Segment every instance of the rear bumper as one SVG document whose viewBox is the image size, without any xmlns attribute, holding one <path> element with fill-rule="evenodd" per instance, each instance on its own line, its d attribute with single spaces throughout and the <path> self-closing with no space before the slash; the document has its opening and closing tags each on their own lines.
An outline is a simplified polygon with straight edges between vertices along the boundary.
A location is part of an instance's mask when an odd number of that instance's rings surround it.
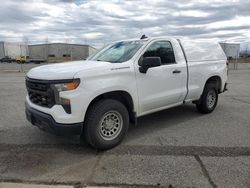
<svg viewBox="0 0 250 188">
<path fill-rule="evenodd" d="M 35 108 L 31 108 L 26 102 L 25 107 L 26 117 L 29 122 L 40 129 L 44 131 L 52 133 L 58 135 L 80 135 L 82 132 L 83 124 L 82 122 L 78 123 L 70 124 L 64 124 L 55 122 L 55 121 L 51 115 L 50 115 L 34 109 Z"/>
</svg>

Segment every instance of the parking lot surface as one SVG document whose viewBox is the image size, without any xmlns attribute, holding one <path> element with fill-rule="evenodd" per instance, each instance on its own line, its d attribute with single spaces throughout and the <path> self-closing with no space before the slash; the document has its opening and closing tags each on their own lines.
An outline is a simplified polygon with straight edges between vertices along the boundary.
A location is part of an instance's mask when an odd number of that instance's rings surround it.
<svg viewBox="0 0 250 188">
<path fill-rule="evenodd" d="M 223 187 L 227 188 L 234 187 L 250 187 L 250 65 L 245 65 L 238 70 L 229 70 L 228 91 L 220 95 L 218 105 L 213 113 L 205 115 L 199 114 L 193 104 L 187 104 L 139 118 L 137 126 L 131 126 L 127 136 L 121 145 L 109 151 L 97 151 L 92 149 L 84 143 L 79 143 L 79 137 L 59 137 L 41 131 L 37 128 L 32 126 L 25 118 L 24 101 L 26 93 L 25 86 L 25 73 L 19 72 L 7 72 L 2 70 L 15 69 L 6 67 L 2 68 L 0 64 L 0 182 L 18 182 L 42 184 L 51 184 L 80 187 L 91 185 L 123 186 L 166 187 Z"/>
</svg>

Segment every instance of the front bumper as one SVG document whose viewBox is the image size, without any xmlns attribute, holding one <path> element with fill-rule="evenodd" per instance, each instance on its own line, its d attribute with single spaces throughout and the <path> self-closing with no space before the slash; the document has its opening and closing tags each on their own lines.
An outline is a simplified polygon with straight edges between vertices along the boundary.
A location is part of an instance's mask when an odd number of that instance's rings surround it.
<svg viewBox="0 0 250 188">
<path fill-rule="evenodd" d="M 36 126 L 42 130 L 48 132 L 58 135 L 80 135 L 82 132 L 83 124 L 81 121 L 80 123 L 68 124 L 57 123 L 53 118 L 52 116 L 43 112 L 37 110 L 31 107 L 26 103 L 25 107 L 26 117 L 28 121 L 32 124 Z"/>
</svg>

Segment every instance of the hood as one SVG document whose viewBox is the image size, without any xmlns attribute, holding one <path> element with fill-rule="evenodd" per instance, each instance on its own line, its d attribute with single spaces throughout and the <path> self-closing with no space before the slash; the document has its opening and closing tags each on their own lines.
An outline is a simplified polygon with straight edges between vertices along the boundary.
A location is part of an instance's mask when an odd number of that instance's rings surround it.
<svg viewBox="0 0 250 188">
<path fill-rule="evenodd" d="M 26 74 L 29 78 L 45 80 L 53 80 L 68 79 L 72 79 L 76 73 L 83 70 L 96 69 L 105 67 L 110 66 L 111 63 L 107 62 L 99 61 L 75 61 L 73 62 L 59 63 L 55 64 L 40 66 L 32 69 Z"/>
</svg>

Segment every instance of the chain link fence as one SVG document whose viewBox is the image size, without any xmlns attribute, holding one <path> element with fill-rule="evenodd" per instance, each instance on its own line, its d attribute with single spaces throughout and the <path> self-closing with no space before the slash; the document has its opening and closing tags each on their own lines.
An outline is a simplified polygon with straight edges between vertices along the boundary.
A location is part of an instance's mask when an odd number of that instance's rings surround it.
<svg viewBox="0 0 250 188">
<path fill-rule="evenodd" d="M 27 72 L 31 69 L 35 67 L 45 65 L 49 63 L 42 63 L 38 64 L 30 63 L 25 64 L 11 63 L 0 63 L 0 72 Z"/>
</svg>

